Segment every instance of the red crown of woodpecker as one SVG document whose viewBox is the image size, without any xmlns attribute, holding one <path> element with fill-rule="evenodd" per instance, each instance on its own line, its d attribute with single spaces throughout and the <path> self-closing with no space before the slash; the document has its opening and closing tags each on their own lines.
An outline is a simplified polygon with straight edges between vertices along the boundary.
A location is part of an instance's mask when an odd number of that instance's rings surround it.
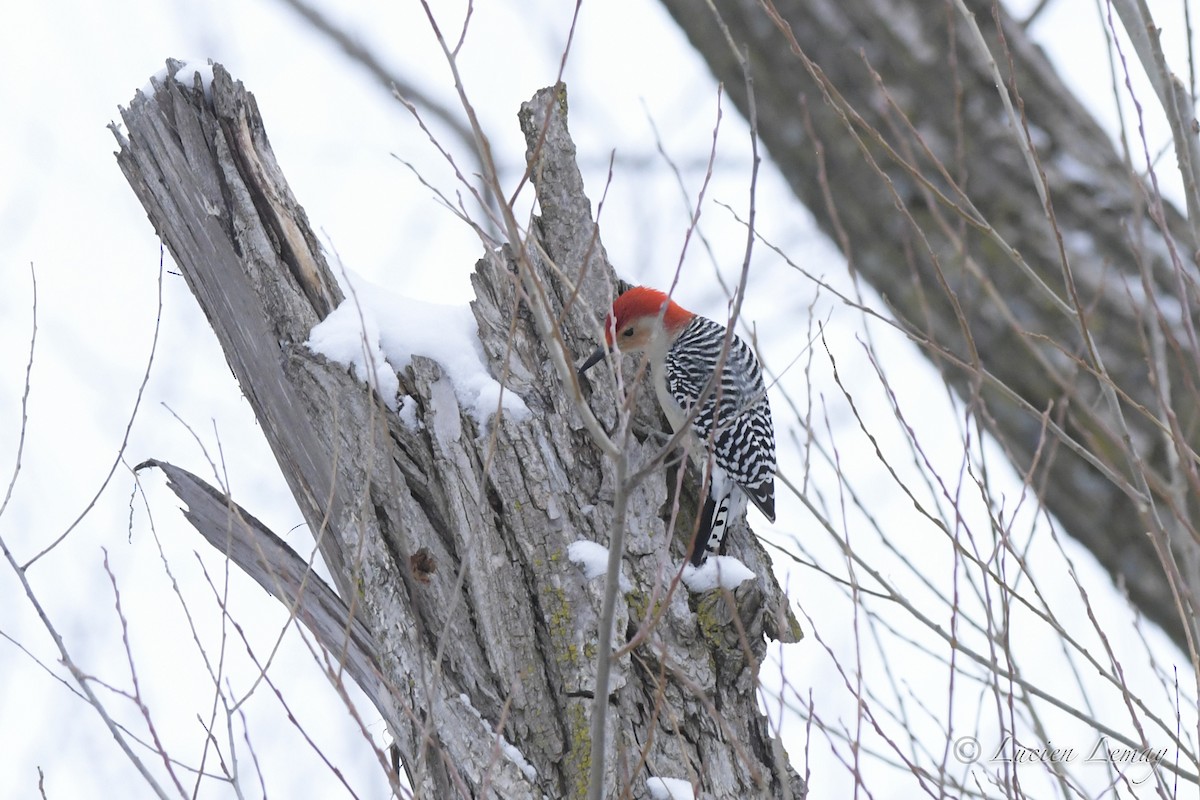
<svg viewBox="0 0 1200 800">
<path fill-rule="evenodd" d="M 657 318 L 662 312 L 664 327 L 670 331 L 676 331 L 688 323 L 695 315 L 674 302 L 663 292 L 643 286 L 639 286 L 630 289 L 616 298 L 605 322 L 605 337 L 607 345 L 612 346 L 614 331 L 619 331 L 632 322 L 643 317 Z"/>
</svg>

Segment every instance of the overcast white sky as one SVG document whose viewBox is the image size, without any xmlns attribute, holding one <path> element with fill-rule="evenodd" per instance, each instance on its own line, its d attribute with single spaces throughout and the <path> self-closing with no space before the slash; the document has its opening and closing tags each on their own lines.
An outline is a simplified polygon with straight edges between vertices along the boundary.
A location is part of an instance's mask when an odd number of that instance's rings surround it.
<svg viewBox="0 0 1200 800">
<path fill-rule="evenodd" d="M 147 366 L 158 309 L 159 241 L 113 159 L 114 139 L 105 127 L 168 56 L 218 60 L 255 92 L 276 154 L 308 216 L 346 268 L 405 295 L 444 302 L 465 302 L 479 243 L 395 157 L 412 161 L 432 183 L 453 191 L 452 177 L 404 108 L 282 4 L 261 0 L 203 3 L 120 0 L 111 4 L 23 3 L 8 9 L 0 34 L 0 109 L 0 364 L 0 466 L 14 463 L 18 445 L 20 396 L 31 327 L 31 264 L 37 275 L 37 350 L 21 470 L 0 534 L 23 561 L 71 526 L 92 501 L 116 457 Z M 140 683 L 161 734 L 187 760 L 197 753 L 211 685 L 163 562 L 183 586 L 196 627 L 209 647 L 221 641 L 222 619 L 202 569 L 223 592 L 224 566 L 195 536 L 156 477 L 143 480 L 150 502 L 136 495 L 128 465 L 155 456 L 211 477 L 208 458 L 218 462 L 235 498 L 303 553 L 309 545 L 298 514 L 210 331 L 168 255 L 158 345 L 124 460 L 94 507 L 63 545 L 28 571 L 32 585 L 84 669 L 122 688 L 130 683 L 105 558 L 119 587 Z M 612 150 L 618 157 L 602 223 L 608 253 L 624 276 L 653 284 L 671 279 L 690 208 L 655 149 L 651 118 L 695 191 L 716 116 L 716 87 L 702 64 L 655 1 L 585 2 L 567 72 L 572 126 L 593 201 L 600 197 Z M 17 641 L 61 677 L 56 653 L 10 569 L 0 572 L 0 659 L 0 797 L 34 797 L 41 766 L 49 798 L 144 796 L 149 792 L 91 710 L 10 640 Z M 495 150 L 515 179 L 525 152 L 514 117 L 519 103 L 555 78 L 572 11 L 570 3 L 478 2 L 460 66 Z M 228 600 L 260 660 L 280 641 L 269 675 L 320 747 L 361 797 L 384 797 L 386 787 L 373 758 L 295 631 L 279 634 L 286 616 L 259 588 L 231 574 Z M 397 71 L 453 106 L 452 84 L 417 4 L 358 1 L 322 4 Z M 261 686 L 244 708 L 270 796 L 331 798 L 347 792 L 287 721 L 273 691 Z M 1115 123 L 1097 13 L 1091 0 L 1055 0 L 1036 30 L 1066 76 L 1110 127 Z M 786 265 L 759 249 L 743 314 L 758 326 L 768 364 L 780 370 L 796 355 L 807 303 Z M 760 177 L 759 230 L 815 272 L 843 281 L 844 266 L 768 165 Z M 745 232 L 712 201 L 703 209 L 714 258 L 693 246 L 676 298 L 698 311 L 720 316 L 725 299 L 714 287 L 713 264 L 730 277 L 740 268 Z M 749 159 L 745 125 L 727 102 L 711 199 L 745 209 Z M 830 625 L 822 636 L 834 651 L 847 646 L 846 607 L 816 572 L 796 570 L 785 575 L 801 608 Z M 783 651 L 789 682 L 829 689 L 828 719 L 851 712 L 822 646 L 811 639 Z M 861 375 L 864 413 L 890 414 L 854 336 L 862 321 L 833 307 L 830 334 L 847 376 Z M 771 535 L 781 541 L 807 536 L 826 569 L 840 569 L 836 549 L 817 539 L 797 502 L 784 500 Z M 903 342 L 879 342 L 915 397 L 937 377 Z M 813 736 L 814 797 L 836 797 L 845 786 L 822 738 Z M 1101 608 L 1124 619 L 1106 579 L 1077 548 L 1070 551 Z M 949 406 L 938 395 L 915 402 L 913 423 L 935 437 Z M 252 673 L 237 634 L 230 629 L 230 680 L 243 692 Z M 1144 646 L 1127 626 L 1112 637 L 1137 669 L 1146 670 Z M 844 457 L 862 459 L 865 486 L 879 469 L 862 444 L 844 443 Z M 928 439 L 929 451 L 953 469 L 960 443 Z M 448 27 L 457 27 L 461 3 L 438 3 Z M 1168 16 L 1167 42 L 1181 59 L 1178 20 Z M 793 758 L 803 759 L 804 730 L 788 733 Z M 1152 644 L 1186 671 L 1186 662 L 1151 632 Z M 122 719 L 135 726 L 139 717 L 109 694 Z M 829 397 L 834 430 L 849 418 Z M 202 797 L 233 796 L 227 788 L 205 784 Z M 367 710 L 369 733 L 381 741 L 383 725 Z M 782 467 L 797 469 L 798 452 L 782 455 Z M 883 499 L 880 514 L 908 514 Z M 910 797 L 915 787 L 896 785 L 894 797 Z"/>
</svg>

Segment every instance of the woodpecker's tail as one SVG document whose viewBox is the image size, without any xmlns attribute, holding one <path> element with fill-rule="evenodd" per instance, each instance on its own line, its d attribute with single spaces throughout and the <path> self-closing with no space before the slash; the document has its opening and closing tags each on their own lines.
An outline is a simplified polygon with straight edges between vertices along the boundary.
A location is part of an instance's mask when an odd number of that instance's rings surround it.
<svg viewBox="0 0 1200 800">
<path fill-rule="evenodd" d="M 710 553 L 716 554 L 720 552 L 728 530 L 730 503 L 730 494 L 726 493 L 721 496 L 718 502 L 709 494 L 701 511 L 702 524 L 697 533 L 690 558 L 691 565 L 698 568 Z"/>
</svg>

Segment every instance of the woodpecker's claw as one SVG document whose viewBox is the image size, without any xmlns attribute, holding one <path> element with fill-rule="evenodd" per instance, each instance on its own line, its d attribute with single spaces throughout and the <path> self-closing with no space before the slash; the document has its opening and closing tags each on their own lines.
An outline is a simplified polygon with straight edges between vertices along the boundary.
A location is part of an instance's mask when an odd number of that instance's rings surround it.
<svg viewBox="0 0 1200 800">
<path fill-rule="evenodd" d="M 578 376 L 583 377 L 584 373 L 596 364 L 603 360 L 608 349 L 602 346 L 596 349 L 578 369 Z"/>
</svg>

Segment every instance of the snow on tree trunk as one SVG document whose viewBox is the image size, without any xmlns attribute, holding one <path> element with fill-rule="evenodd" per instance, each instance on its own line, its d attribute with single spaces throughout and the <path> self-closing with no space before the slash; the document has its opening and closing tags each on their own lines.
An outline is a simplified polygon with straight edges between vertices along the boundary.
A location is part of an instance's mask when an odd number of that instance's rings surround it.
<svg viewBox="0 0 1200 800">
<path fill-rule="evenodd" d="M 493 416 L 485 432 L 462 407 L 438 363 L 419 357 L 398 378 L 418 424 L 407 425 L 364 383 L 304 346 L 312 328 L 344 299 L 271 151 L 253 97 L 218 64 L 207 82 L 169 61 L 170 73 L 122 112 L 129 136 L 118 135 L 118 162 L 203 308 L 257 417 L 336 583 L 336 595 L 251 515 L 180 467 L 153 461 L 188 506 L 188 518 L 215 545 L 296 612 L 373 699 L 392 731 L 405 770 L 419 797 L 581 797 L 588 782 L 590 714 L 603 583 L 568 556 L 579 540 L 607 545 L 613 524 L 611 469 L 583 428 L 577 399 L 554 370 L 549 348 L 565 347 L 568 359 L 589 350 L 618 282 L 599 242 L 567 132 L 565 88 L 542 89 L 520 112 L 540 211 L 524 249 L 536 275 L 522 276 L 509 248 L 490 250 L 475 268 L 473 309 L 490 373 L 529 407 L 528 416 Z M 686 475 L 677 534 L 668 535 L 673 473 L 662 469 L 630 494 L 623 571 L 631 585 L 618 599 L 614 641 L 621 647 L 652 619 L 648 635 L 614 661 L 605 766 L 608 789 L 647 798 L 649 777 L 681 778 L 711 796 L 800 797 L 805 791 L 758 711 L 755 680 L 767 637 L 793 642 L 801 635 L 764 552 L 747 530 L 735 531 L 730 551 L 757 575 L 733 591 L 691 595 L 673 579 L 683 558 L 697 489 L 694 469 Z M 562 337 L 544 340 L 533 324 L 524 293 L 529 276 L 540 289 Z M 611 380 L 595 378 L 590 403 L 611 424 L 617 405 Z M 635 419 L 641 437 L 663 425 L 643 396 Z M 655 438 L 632 440 L 629 459 L 636 466 L 656 452 Z M 579 283 L 575 296 L 547 259 Z"/>
</svg>

